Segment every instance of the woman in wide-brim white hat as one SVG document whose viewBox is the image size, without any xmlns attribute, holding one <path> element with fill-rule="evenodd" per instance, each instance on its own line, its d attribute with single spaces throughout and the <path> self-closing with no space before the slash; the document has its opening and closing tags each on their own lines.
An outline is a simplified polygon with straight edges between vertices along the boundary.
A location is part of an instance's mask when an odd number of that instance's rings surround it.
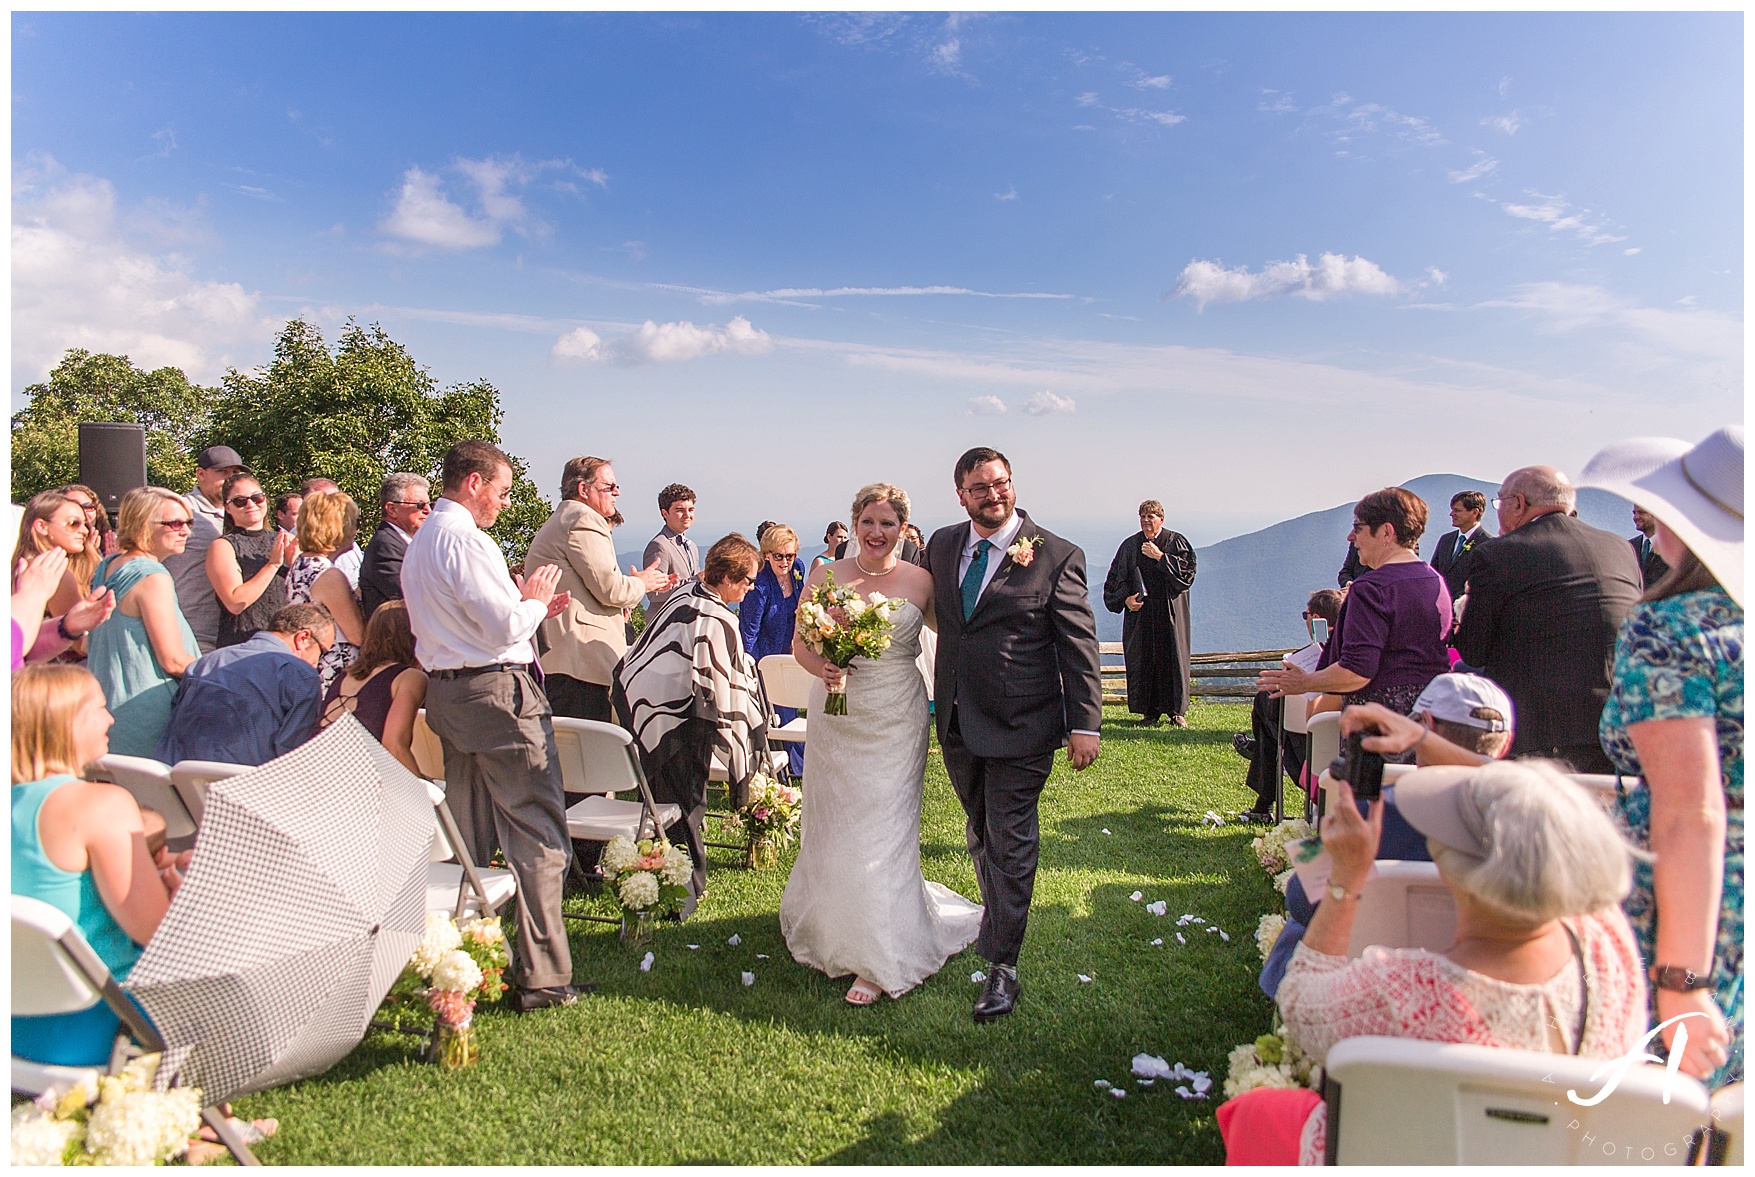
<svg viewBox="0 0 1755 1177">
<path fill-rule="evenodd" d="M 1639 865 L 1626 906 L 1650 968 L 1656 1020 L 1686 1019 L 1664 1026 L 1664 1043 L 1673 1049 L 1680 1027 L 1688 1030 L 1680 1068 L 1717 1086 L 1743 1078 L 1743 513 L 1744 431 L 1728 425 L 1694 446 L 1669 439 L 1641 438 L 1610 445 L 1591 459 L 1577 483 L 1609 490 L 1632 501 L 1658 520 L 1652 545 L 1671 570 L 1650 588 L 1622 625 L 1616 648 L 1613 679 L 1599 728 L 1603 747 L 1620 772 L 1644 778 L 1645 788 L 1622 792 L 1619 807 L 1633 838 L 1653 851 L 1655 862 Z"/>
</svg>

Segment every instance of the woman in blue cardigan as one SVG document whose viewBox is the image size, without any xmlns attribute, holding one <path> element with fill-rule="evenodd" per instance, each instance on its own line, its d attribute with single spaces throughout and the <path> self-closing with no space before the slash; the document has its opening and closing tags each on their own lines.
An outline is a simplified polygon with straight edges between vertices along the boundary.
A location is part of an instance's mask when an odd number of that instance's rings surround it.
<svg viewBox="0 0 1755 1177">
<path fill-rule="evenodd" d="M 792 528 L 777 523 L 763 531 L 760 542 L 763 566 L 739 607 L 741 637 L 746 651 L 758 662 L 768 654 L 790 654 L 794 635 L 796 611 L 806 571 L 798 556 L 799 540 Z M 794 743 L 788 745 L 789 770 L 795 778 L 803 775 L 803 746 Z M 797 709 L 777 706 L 776 711 L 783 723 L 796 718 Z"/>
</svg>

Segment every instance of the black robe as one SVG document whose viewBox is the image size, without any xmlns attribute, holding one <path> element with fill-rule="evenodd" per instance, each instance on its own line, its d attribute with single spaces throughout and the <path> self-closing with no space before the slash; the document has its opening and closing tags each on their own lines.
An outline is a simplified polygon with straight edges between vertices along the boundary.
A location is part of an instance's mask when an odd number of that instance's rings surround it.
<svg viewBox="0 0 1755 1177">
<path fill-rule="evenodd" d="M 1110 567 L 1104 586 L 1104 604 L 1112 612 L 1122 613 L 1129 711 L 1146 716 L 1186 714 L 1190 693 L 1190 635 L 1188 593 L 1196 574 L 1194 550 L 1183 535 L 1163 528 L 1154 541 L 1164 554 L 1157 560 L 1147 560 L 1140 549 L 1147 539 L 1142 531 L 1122 542 Z M 1147 592 L 1145 605 L 1138 612 L 1127 610 L 1125 600 L 1136 592 L 1142 578 Z"/>
</svg>

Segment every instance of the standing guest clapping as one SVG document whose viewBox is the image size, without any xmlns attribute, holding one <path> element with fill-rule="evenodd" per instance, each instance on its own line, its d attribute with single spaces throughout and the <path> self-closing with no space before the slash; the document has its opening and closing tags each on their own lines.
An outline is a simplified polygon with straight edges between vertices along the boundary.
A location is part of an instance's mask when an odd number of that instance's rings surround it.
<svg viewBox="0 0 1755 1177">
<path fill-rule="evenodd" d="M 226 529 L 219 542 L 210 545 L 206 557 L 207 574 L 222 608 L 217 631 L 217 649 L 245 642 L 266 627 L 270 618 L 287 602 L 287 583 L 290 564 L 298 557 L 296 540 L 267 522 L 268 500 L 256 477 L 242 472 L 227 479 L 222 494 L 227 516 Z"/>
<path fill-rule="evenodd" d="M 1164 507 L 1156 499 L 1142 502 L 1137 513 L 1142 530 L 1122 542 L 1113 560 L 1104 584 L 1104 602 L 1109 611 L 1124 614 L 1123 636 L 1129 711 L 1142 715 L 1141 725 L 1152 726 L 1166 713 L 1176 726 L 1187 726 L 1186 713 L 1190 698 L 1191 658 L 1188 594 L 1197 573 L 1194 549 L 1182 534 L 1164 528 Z"/>
<path fill-rule="evenodd" d="M 398 472 L 386 476 L 380 485 L 379 500 L 382 520 L 364 551 L 358 584 L 362 616 L 368 622 L 378 608 L 387 601 L 401 600 L 400 571 L 407 546 L 432 509 L 429 480 L 417 474 Z"/>
<path fill-rule="evenodd" d="M 658 503 L 665 526 L 647 545 L 642 558 L 647 566 L 655 564 L 660 571 L 675 575 L 671 588 L 648 591 L 646 607 L 648 614 L 655 613 L 671 593 L 678 591 L 700 575 L 701 565 L 698 549 L 685 533 L 693 525 L 696 511 L 696 493 L 682 483 L 671 483 L 659 492 Z M 620 492 L 613 485 L 610 490 Z"/>
<path fill-rule="evenodd" d="M 206 571 L 206 551 L 225 529 L 226 519 L 222 498 L 225 481 L 236 473 L 250 473 L 237 451 L 228 446 L 218 445 L 203 449 L 197 457 L 196 487 L 183 497 L 191 517 L 191 529 L 184 548 L 165 559 L 165 566 L 175 580 L 178 603 L 203 653 L 215 648 L 222 609 Z"/>
<path fill-rule="evenodd" d="M 109 735 L 109 749 L 117 754 L 151 757 L 170 718 L 177 678 L 202 652 L 179 606 L 179 593 L 163 560 L 184 551 L 192 525 L 192 512 L 186 499 L 160 487 L 132 489 L 121 501 L 118 516 L 118 554 L 102 561 L 93 577 L 94 588 L 110 588 L 118 604 L 110 618 L 91 632 L 88 643 L 88 667 L 103 689 L 114 724 Z"/>
<path fill-rule="evenodd" d="M 562 888 L 570 857 L 562 780 L 548 701 L 530 670 L 536 655 L 531 641 L 541 623 L 566 609 L 568 594 L 554 591 L 561 572 L 555 565 L 536 569 L 520 584 L 513 581 L 502 549 L 485 531 L 509 504 L 513 475 L 507 455 L 486 441 L 468 440 L 453 445 L 443 460 L 443 494 L 407 549 L 402 570 L 402 585 L 420 663 L 428 671 L 427 718 L 443 749 L 448 800 L 472 859 L 486 863 L 501 849 L 515 877 L 519 897 L 513 1005 L 522 1012 L 575 1003 L 580 990 L 572 985 L 572 957 L 561 911 Z"/>
<path fill-rule="evenodd" d="M 344 492 L 315 491 L 306 495 L 300 510 L 297 537 L 300 554 L 289 572 L 287 598 L 289 603 L 316 603 L 327 608 L 336 625 L 335 641 L 324 654 L 318 668 L 325 691 L 354 659 L 364 635 L 364 624 L 351 582 L 335 564 L 336 557 L 353 547 L 358 523 L 358 508 Z"/>
<path fill-rule="evenodd" d="M 614 472 L 606 459 L 583 455 L 570 460 L 563 469 L 560 504 L 534 537 L 525 561 L 527 570 L 551 566 L 559 569 L 558 587 L 570 598 L 564 611 L 543 623 L 542 632 L 547 647 L 541 658 L 545 690 L 556 715 L 605 722 L 615 721 L 609 697 L 614 668 L 628 647 L 624 610 L 637 605 L 648 591 L 664 591 L 676 585 L 676 575 L 662 571 L 655 560 L 644 570 L 619 571 L 612 539 L 617 487 Z"/>
<path fill-rule="evenodd" d="M 758 664 L 765 656 L 791 653 L 798 604 L 806 574 L 798 555 L 798 537 L 792 528 L 776 522 L 763 533 L 760 548 L 763 563 L 754 583 L 738 608 L 739 627 L 744 648 Z M 794 742 L 787 745 L 790 772 L 795 778 L 803 773 L 803 748 Z M 792 721 L 798 713 L 796 708 L 776 707 L 782 723 Z"/>
</svg>

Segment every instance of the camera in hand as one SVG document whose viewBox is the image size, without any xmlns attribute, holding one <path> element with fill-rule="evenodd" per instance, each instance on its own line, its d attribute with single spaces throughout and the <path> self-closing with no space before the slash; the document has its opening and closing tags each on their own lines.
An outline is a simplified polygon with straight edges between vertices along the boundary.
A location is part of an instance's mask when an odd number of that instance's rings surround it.
<svg viewBox="0 0 1755 1177">
<path fill-rule="evenodd" d="M 1381 792 L 1385 761 L 1382 755 L 1365 750 L 1362 745 L 1367 733 L 1356 732 L 1349 736 L 1339 755 L 1335 757 L 1328 770 L 1331 778 L 1347 780 L 1356 800 L 1377 800 Z"/>
</svg>

